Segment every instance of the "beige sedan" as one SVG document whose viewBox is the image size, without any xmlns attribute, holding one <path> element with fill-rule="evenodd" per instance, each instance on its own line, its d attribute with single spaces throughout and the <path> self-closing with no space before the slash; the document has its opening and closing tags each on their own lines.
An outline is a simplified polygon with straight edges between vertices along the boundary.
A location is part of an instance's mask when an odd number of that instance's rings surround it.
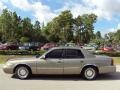
<svg viewBox="0 0 120 90">
<path fill-rule="evenodd" d="M 49 74 L 61 75 L 76 74 L 81 74 L 84 79 L 91 80 L 96 78 L 99 74 L 106 73 L 116 72 L 116 68 L 113 64 L 113 60 L 111 57 L 105 56 L 96 56 L 90 53 L 86 50 L 81 48 L 75 47 L 56 47 L 51 49 L 47 52 L 42 55 L 43 56 L 37 57 L 39 56 L 32 58 L 24 58 L 12 59 L 7 62 L 6 63 L 3 68 L 3 69 L 5 73 L 14 74 L 20 79 L 24 79 L 28 78 L 33 74 L 46 74 L 51 75 Z"/>
</svg>

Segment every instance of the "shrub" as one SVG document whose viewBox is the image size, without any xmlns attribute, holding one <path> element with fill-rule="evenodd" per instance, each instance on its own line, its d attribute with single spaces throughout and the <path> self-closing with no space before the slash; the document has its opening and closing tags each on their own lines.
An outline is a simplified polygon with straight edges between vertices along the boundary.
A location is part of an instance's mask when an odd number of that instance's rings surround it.
<svg viewBox="0 0 120 90">
<path fill-rule="evenodd" d="M 22 50 L 0 50 L 0 55 L 35 55 L 40 54 L 41 55 L 45 52 L 47 51 L 44 50 L 36 51 Z M 120 57 L 120 52 L 116 52 L 114 51 L 112 52 L 95 52 L 92 54 L 97 55 L 105 55 L 113 57 Z"/>
<path fill-rule="evenodd" d="M 120 52 L 112 51 L 114 52 L 94 52 L 95 55 L 106 55 L 112 57 L 120 57 Z"/>
<path fill-rule="evenodd" d="M 34 51 L 22 50 L 0 50 L 0 55 L 35 55 L 39 54 L 42 55 L 45 51 L 46 50 Z"/>
</svg>

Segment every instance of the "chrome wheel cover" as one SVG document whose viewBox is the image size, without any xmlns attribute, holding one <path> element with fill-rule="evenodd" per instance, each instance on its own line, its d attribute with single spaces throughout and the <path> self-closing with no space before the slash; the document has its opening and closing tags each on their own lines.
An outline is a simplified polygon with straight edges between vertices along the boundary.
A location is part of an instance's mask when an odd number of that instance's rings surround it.
<svg viewBox="0 0 120 90">
<path fill-rule="evenodd" d="M 25 67 L 20 67 L 17 69 L 17 73 L 19 77 L 19 78 L 23 79 L 28 77 L 29 72 L 27 68 Z"/>
<path fill-rule="evenodd" d="M 86 69 L 84 75 L 85 73 L 85 78 L 91 80 L 89 79 L 93 79 L 96 75 L 96 71 L 92 68 L 88 68 Z"/>
</svg>

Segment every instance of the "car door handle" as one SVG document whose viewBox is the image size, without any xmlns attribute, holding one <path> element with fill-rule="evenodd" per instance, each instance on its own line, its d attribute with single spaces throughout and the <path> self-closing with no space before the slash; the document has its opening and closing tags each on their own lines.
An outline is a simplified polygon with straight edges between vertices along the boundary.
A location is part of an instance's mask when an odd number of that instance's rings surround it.
<svg viewBox="0 0 120 90">
<path fill-rule="evenodd" d="M 82 63 L 84 63 L 84 61 L 79 61 Z"/>
<path fill-rule="evenodd" d="M 60 61 L 56 62 L 59 63 L 63 63 Z"/>
</svg>

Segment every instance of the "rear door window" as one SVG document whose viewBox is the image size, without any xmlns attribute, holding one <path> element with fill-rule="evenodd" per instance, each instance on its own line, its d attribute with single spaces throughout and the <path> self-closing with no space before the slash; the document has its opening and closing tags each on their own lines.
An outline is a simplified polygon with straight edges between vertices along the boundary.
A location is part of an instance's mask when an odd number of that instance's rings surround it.
<svg viewBox="0 0 120 90">
<path fill-rule="evenodd" d="M 84 58 L 84 56 L 81 51 L 82 50 L 72 49 L 66 49 L 65 52 L 65 58 Z"/>
</svg>

